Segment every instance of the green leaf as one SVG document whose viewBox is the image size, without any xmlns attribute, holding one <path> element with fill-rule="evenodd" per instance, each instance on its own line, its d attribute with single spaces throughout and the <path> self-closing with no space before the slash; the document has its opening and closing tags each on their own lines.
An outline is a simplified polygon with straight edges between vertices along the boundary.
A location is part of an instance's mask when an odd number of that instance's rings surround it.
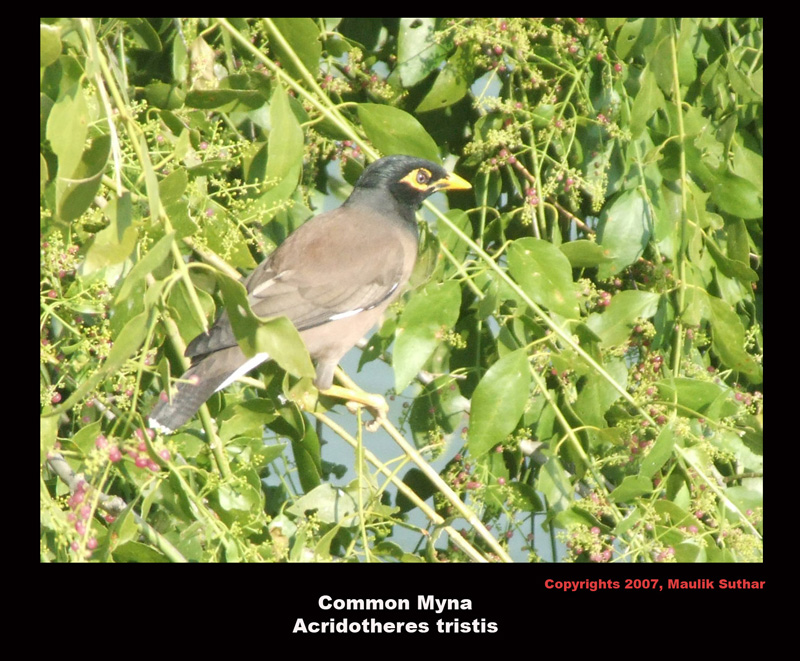
<svg viewBox="0 0 800 661">
<path fill-rule="evenodd" d="M 188 185 L 188 177 L 185 168 L 179 167 L 173 171 L 159 182 L 159 196 L 164 207 L 170 205 L 180 200 L 185 192 Z"/>
<path fill-rule="evenodd" d="M 315 511 L 319 520 L 325 523 L 337 524 L 347 527 L 357 524 L 357 514 L 358 508 L 354 498 L 341 489 L 325 482 L 296 500 L 294 504 L 287 508 L 288 512 L 302 518 L 307 511 Z"/>
<path fill-rule="evenodd" d="M 613 37 L 616 30 L 626 22 L 627 18 L 605 18 L 605 24 L 606 32 L 608 33 L 609 37 Z"/>
<path fill-rule="evenodd" d="M 643 48 L 650 44 L 656 33 L 658 19 L 654 18 L 638 18 L 636 19 L 628 19 L 620 29 L 614 46 L 618 57 L 622 60 L 627 60 L 631 55 L 635 55 L 641 52 Z"/>
<path fill-rule="evenodd" d="M 219 88 L 210 90 L 193 90 L 186 94 L 185 105 L 193 108 L 209 110 L 223 107 L 232 104 L 241 104 L 246 109 L 253 109 L 261 107 L 265 102 L 264 94 L 255 90 L 244 90 Z M 173 105 L 162 105 L 159 107 L 173 108 Z M 237 110 L 241 108 L 234 106 Z"/>
<path fill-rule="evenodd" d="M 295 64 L 292 54 L 296 55 L 302 65 L 313 77 L 317 76 L 322 49 L 319 39 L 320 33 L 316 24 L 311 18 L 272 18 L 272 22 L 287 42 L 288 51 L 278 38 L 270 40 L 270 48 L 273 49 L 280 63 L 292 77 L 299 79 L 303 78 L 301 68 Z"/>
<path fill-rule="evenodd" d="M 58 439 L 58 434 L 59 420 L 57 416 L 47 415 L 40 416 L 40 462 L 44 462 L 48 454 L 53 450 Z"/>
<path fill-rule="evenodd" d="M 591 372 L 584 377 L 585 381 L 574 404 L 575 413 L 580 417 L 584 424 L 591 425 L 593 429 L 587 431 L 591 435 L 608 426 L 604 416 L 608 410 L 621 396 L 619 390 L 603 376 L 594 372 Z M 603 366 L 616 383 L 623 388 L 627 387 L 628 371 L 623 359 L 610 357 Z"/>
<path fill-rule="evenodd" d="M 211 206 L 214 212 L 211 218 L 206 218 L 202 225 L 201 235 L 207 246 L 219 255 L 224 255 L 228 264 L 236 268 L 252 269 L 257 265 L 250 251 L 236 219 L 231 217 L 226 209 L 221 206 Z"/>
<path fill-rule="evenodd" d="M 607 262 L 612 261 L 612 258 L 603 247 L 592 241 L 580 239 L 579 240 L 562 243 L 559 248 L 569 260 L 570 264 L 573 268 L 591 268 Z"/>
<path fill-rule="evenodd" d="M 147 85 L 144 89 L 145 97 L 150 105 L 167 110 L 175 110 L 181 108 L 187 101 L 187 96 L 184 90 L 179 86 L 161 82 L 155 82 Z M 202 105 L 188 104 L 194 107 L 203 107 Z"/>
<path fill-rule="evenodd" d="M 96 234 L 86 254 L 85 260 L 81 270 L 83 274 L 88 275 L 105 267 L 123 263 L 132 253 L 136 246 L 138 238 L 138 231 L 133 227 L 126 228 L 120 241 L 117 235 L 116 228 L 110 226 Z"/>
<path fill-rule="evenodd" d="M 300 169 L 298 168 L 294 171 L 290 171 L 286 177 L 255 200 L 250 203 L 248 209 L 253 215 L 258 214 L 263 224 L 272 219 L 278 211 L 285 207 L 285 203 L 290 197 L 297 187 Z"/>
<path fill-rule="evenodd" d="M 740 511 L 745 512 L 749 509 L 755 509 L 763 506 L 763 493 L 743 486 L 733 486 L 726 489 L 726 494 L 734 504 L 738 507 Z"/>
<path fill-rule="evenodd" d="M 714 240 L 707 240 L 704 245 L 709 249 L 709 253 L 718 267 L 721 273 L 729 277 L 739 279 L 742 283 L 746 285 L 759 280 L 757 273 L 747 265 L 741 261 L 735 259 L 731 259 L 720 251 Z"/>
<path fill-rule="evenodd" d="M 156 549 L 143 543 L 132 541 L 121 544 L 113 549 L 113 557 L 116 563 L 165 563 L 169 562 L 168 558 Z M 134 530 L 136 528 L 134 523 Z"/>
<path fill-rule="evenodd" d="M 397 65 L 388 79 L 390 83 L 396 83 L 405 88 L 412 87 L 422 80 L 435 70 L 443 60 L 447 52 L 437 39 L 437 33 L 435 29 L 436 19 L 432 18 L 401 18 L 399 22 L 397 53 Z"/>
<path fill-rule="evenodd" d="M 221 519 L 229 525 L 234 522 L 246 522 L 253 518 L 262 508 L 262 493 L 247 482 L 240 480 L 233 483 L 223 483 L 214 491 L 209 494 L 209 501 L 215 511 L 219 514 Z"/>
<path fill-rule="evenodd" d="M 419 122 L 413 116 L 402 110 L 391 106 L 377 104 L 363 103 L 358 105 L 358 115 L 368 138 L 383 155 L 404 154 L 428 159 L 434 162 L 440 162 L 439 150 L 436 143 Z"/>
<path fill-rule="evenodd" d="M 641 464 L 639 475 L 644 478 L 651 479 L 656 474 L 672 455 L 674 447 L 673 423 L 671 422 L 662 429 L 653 445 L 648 451 Z"/>
<path fill-rule="evenodd" d="M 172 42 L 171 53 L 171 63 L 172 79 L 176 81 L 186 81 L 189 77 L 190 69 L 190 65 L 188 47 L 184 39 L 177 38 Z"/>
<path fill-rule="evenodd" d="M 73 436 L 72 441 L 81 452 L 85 456 L 89 454 L 95 446 L 95 442 L 102 430 L 102 421 L 99 420 L 82 428 Z"/>
<path fill-rule="evenodd" d="M 398 393 L 402 392 L 425 364 L 442 341 L 442 334 L 453 328 L 458 319 L 461 297 L 460 288 L 457 282 L 451 280 L 441 284 L 433 283 L 413 296 L 404 309 L 398 324 L 393 354 L 393 365 L 395 373 L 395 388 Z"/>
<path fill-rule="evenodd" d="M 632 264 L 641 257 L 651 237 L 652 224 L 648 204 L 638 188 L 624 192 L 603 210 L 598 228 L 598 242 L 611 257 L 612 261 L 608 264 L 601 265 L 598 270 L 598 277 L 602 279 L 610 277 Z"/>
<path fill-rule="evenodd" d="M 736 143 L 732 147 L 733 154 L 732 163 L 732 168 L 735 174 L 744 178 L 751 182 L 757 188 L 759 195 L 763 196 L 763 156 Z"/>
<path fill-rule="evenodd" d="M 175 322 L 181 335 L 187 342 L 206 330 L 195 308 L 194 301 L 189 292 L 185 281 L 181 281 L 178 285 L 171 288 L 169 292 L 168 304 L 171 317 Z M 212 296 L 196 285 L 194 289 L 201 306 L 204 320 L 215 315 L 215 305 Z M 195 277 L 199 279 L 198 271 L 194 271 Z"/>
<path fill-rule="evenodd" d="M 44 195 L 45 187 L 49 179 L 49 174 L 47 162 L 43 155 L 40 152 L 40 196 Z"/>
<path fill-rule="evenodd" d="M 82 88 L 79 83 L 61 92 L 57 101 L 52 107 L 48 115 L 46 135 L 51 147 L 58 158 L 58 176 L 68 177 L 72 176 L 79 164 L 83 154 L 88 130 L 89 119 L 87 102 Z"/>
<path fill-rule="evenodd" d="M 60 170 L 57 182 L 57 196 L 58 214 L 61 219 L 67 221 L 75 220 L 93 203 L 94 197 L 99 189 L 104 171 L 110 154 L 111 140 L 110 135 L 101 135 L 94 139 L 91 144 L 83 153 L 80 161 L 70 177 Z"/>
<path fill-rule="evenodd" d="M 130 25 L 140 46 L 145 49 L 151 51 L 158 52 L 162 52 L 162 45 L 158 35 L 148 20 L 144 18 L 122 18 L 120 20 Z"/>
<path fill-rule="evenodd" d="M 641 31 L 644 26 L 644 18 L 629 20 L 629 21 L 623 24 L 615 43 L 615 49 L 617 54 L 620 59 L 626 59 L 629 53 L 632 49 L 638 38 Z"/>
<path fill-rule="evenodd" d="M 542 493 L 547 500 L 548 506 L 552 512 L 561 512 L 566 510 L 570 505 L 572 501 L 573 488 L 567 473 L 557 456 L 548 456 L 547 452 L 543 451 L 543 455 L 547 456 L 547 460 L 542 466 L 536 482 L 536 490 Z"/>
<path fill-rule="evenodd" d="M 654 75 L 649 67 L 645 67 L 641 78 L 639 91 L 635 98 L 631 109 L 630 128 L 632 137 L 637 138 L 643 131 L 646 123 L 654 113 L 663 107 L 665 102 L 664 96 L 657 84 Z"/>
<path fill-rule="evenodd" d="M 469 429 L 468 434 L 468 445 L 471 456 L 477 458 L 490 450 L 514 431 L 528 401 L 531 377 L 526 353 L 522 348 L 508 354 L 500 359 L 490 368 L 479 382 L 472 397 Z"/>
<path fill-rule="evenodd" d="M 244 285 L 222 274 L 217 275 L 226 310 L 239 346 L 248 357 L 265 352 L 286 371 L 298 377 L 313 377 L 315 372 L 303 340 L 290 320 L 284 316 L 271 319 L 261 319 L 252 312 Z"/>
<path fill-rule="evenodd" d="M 680 414 L 686 416 L 696 415 L 716 420 L 733 415 L 738 411 L 738 407 L 733 400 L 733 392 L 728 386 L 712 382 L 683 377 L 678 377 L 656 382 L 660 398 L 677 404 L 680 408 Z"/>
<path fill-rule="evenodd" d="M 657 311 L 660 295 L 652 292 L 627 290 L 613 296 L 609 305 L 604 312 L 589 315 L 586 324 L 593 332 L 601 338 L 603 346 L 608 347 L 621 345 L 628 339 L 637 320 L 651 318 Z"/>
<path fill-rule="evenodd" d="M 652 492 L 652 482 L 649 478 L 640 476 L 628 476 L 623 479 L 621 484 L 610 493 L 609 497 L 614 502 L 622 503 L 629 502 L 639 496 Z"/>
<path fill-rule="evenodd" d="M 572 271 L 569 261 L 562 251 L 550 242 L 530 237 L 515 240 L 510 246 L 508 252 L 509 272 L 526 293 L 533 301 L 566 318 L 575 319 L 579 317 L 578 304 L 575 285 L 572 279 Z"/>
<path fill-rule="evenodd" d="M 750 181 L 726 170 L 716 175 L 711 190 L 711 199 L 724 211 L 738 217 L 746 219 L 755 219 L 763 217 L 763 209 L 758 187 Z"/>
<path fill-rule="evenodd" d="M 416 112 L 425 112 L 442 109 L 457 103 L 465 96 L 468 90 L 468 81 L 463 68 L 452 62 L 448 62 L 437 76 L 432 87 L 417 107 Z"/>
<path fill-rule="evenodd" d="M 304 136 L 299 124 L 290 106 L 288 95 L 282 85 L 277 84 L 271 97 L 270 111 L 271 129 L 269 137 L 267 166 L 266 173 L 268 179 L 282 181 L 291 173 L 294 177 L 298 177 L 302 167 Z"/>
<path fill-rule="evenodd" d="M 115 300 L 115 306 L 123 303 L 128 296 L 134 291 L 137 284 L 144 281 L 147 276 L 152 274 L 163 262 L 170 255 L 174 232 L 172 232 L 161 238 L 137 263 L 131 270 L 125 278 Z"/>
<path fill-rule="evenodd" d="M 290 436 L 298 477 L 302 488 L 307 493 L 322 484 L 322 464 L 320 440 L 314 428 L 305 424 L 302 436 L 298 438 L 296 434 Z"/>
<path fill-rule="evenodd" d="M 729 430 L 720 430 L 708 439 L 710 443 L 724 452 L 726 456 L 733 457 L 736 462 L 743 469 L 743 472 L 759 472 L 763 471 L 763 455 L 754 453 L 747 445 L 737 431 Z"/>
<path fill-rule="evenodd" d="M 150 218 L 155 221 L 160 219 L 161 213 L 161 205 L 158 178 L 153 167 L 145 137 L 143 134 L 140 138 L 140 155 L 141 163 L 144 173 L 145 185 L 149 207 Z"/>
<path fill-rule="evenodd" d="M 138 230 L 131 226 L 132 207 L 130 193 L 126 192 L 119 198 L 112 197 L 104 210 L 104 214 L 110 219 L 109 225 L 95 235 L 88 248 L 81 272 L 86 275 L 90 274 L 105 267 L 123 263 L 131 254 L 135 248 L 138 237 Z"/>
<path fill-rule="evenodd" d="M 61 52 L 60 28 L 44 24 L 40 24 L 40 68 L 44 68 L 55 62 L 58 58 Z"/>
<path fill-rule="evenodd" d="M 226 441 L 244 435 L 252 430 L 261 430 L 268 423 L 273 421 L 277 416 L 274 406 L 271 401 L 263 399 L 252 399 L 227 407 L 217 419 L 220 424 L 220 439 Z"/>
<path fill-rule="evenodd" d="M 656 82 L 663 92 L 669 95 L 673 95 L 672 37 L 673 36 L 663 31 L 659 34 L 659 38 L 648 47 L 651 57 L 649 65 L 652 69 Z"/>
<path fill-rule="evenodd" d="M 746 375 L 752 383 L 756 384 L 762 381 L 762 368 L 745 349 L 745 332 L 741 321 L 732 306 L 714 296 L 708 295 L 711 314 L 712 350 L 728 368 Z"/>
</svg>

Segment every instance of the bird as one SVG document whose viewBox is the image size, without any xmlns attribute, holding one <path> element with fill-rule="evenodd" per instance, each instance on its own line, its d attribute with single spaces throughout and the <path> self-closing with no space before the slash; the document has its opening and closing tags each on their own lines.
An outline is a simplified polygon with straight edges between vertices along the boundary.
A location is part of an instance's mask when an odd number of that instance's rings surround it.
<svg viewBox="0 0 800 661">
<path fill-rule="evenodd" d="M 375 400 L 360 400 L 354 392 L 333 385 L 334 371 L 340 360 L 380 320 L 387 307 L 401 295 L 416 262 L 419 237 L 415 212 L 426 198 L 439 191 L 471 189 L 470 182 L 429 160 L 405 155 L 391 155 L 376 160 L 365 168 L 347 199 L 338 208 L 318 214 L 293 231 L 243 282 L 253 314 L 263 318 L 286 317 L 293 323 L 316 365 L 314 383 L 321 393 L 367 403 Z M 271 358 L 264 352 L 248 358 L 238 345 L 227 313 L 223 311 L 208 332 L 201 333 L 189 343 L 184 354 L 192 363 L 168 394 L 163 391 L 149 415 L 149 427 L 170 434 L 188 422 L 211 395 Z"/>
</svg>

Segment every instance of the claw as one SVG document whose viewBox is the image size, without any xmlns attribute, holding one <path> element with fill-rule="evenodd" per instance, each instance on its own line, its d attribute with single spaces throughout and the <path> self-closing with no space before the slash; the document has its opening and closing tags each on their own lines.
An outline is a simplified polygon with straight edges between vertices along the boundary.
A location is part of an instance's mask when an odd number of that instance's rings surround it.
<svg viewBox="0 0 800 661">
<path fill-rule="evenodd" d="M 323 391 L 319 394 L 345 400 L 348 410 L 355 413 L 360 405 L 365 407 L 373 417 L 374 419 L 366 423 L 365 427 L 369 431 L 376 431 L 387 418 L 389 408 L 384 398 L 380 395 L 363 392 L 335 385 Z"/>
</svg>

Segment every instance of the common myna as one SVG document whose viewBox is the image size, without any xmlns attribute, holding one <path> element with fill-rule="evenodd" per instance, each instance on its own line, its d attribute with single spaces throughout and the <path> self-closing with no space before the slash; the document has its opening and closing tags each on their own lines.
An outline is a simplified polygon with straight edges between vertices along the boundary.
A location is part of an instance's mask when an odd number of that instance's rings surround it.
<svg viewBox="0 0 800 661">
<path fill-rule="evenodd" d="M 316 365 L 315 384 L 321 392 L 331 392 L 335 366 L 379 319 L 387 307 L 400 295 L 411 274 L 418 252 L 418 230 L 414 212 L 431 193 L 472 188 L 464 179 L 427 160 L 397 154 L 377 160 L 365 169 L 347 200 L 338 208 L 318 215 L 298 228 L 244 281 L 252 311 L 261 318 L 287 317 L 296 327 Z M 191 366 L 172 390 L 171 399 L 164 392 L 148 418 L 150 426 L 169 433 L 185 424 L 211 395 L 270 358 L 264 352 L 248 359 L 237 344 L 227 313 L 223 312 L 209 332 L 197 336 L 188 346 L 184 355 L 192 359 Z"/>
</svg>

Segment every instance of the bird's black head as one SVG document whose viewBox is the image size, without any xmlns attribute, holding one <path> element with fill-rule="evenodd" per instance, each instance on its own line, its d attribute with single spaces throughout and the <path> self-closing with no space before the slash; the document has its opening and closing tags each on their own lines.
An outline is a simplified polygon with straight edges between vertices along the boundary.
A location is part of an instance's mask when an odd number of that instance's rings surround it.
<svg viewBox="0 0 800 661">
<path fill-rule="evenodd" d="M 429 195 L 441 190 L 463 190 L 471 188 L 470 184 L 454 173 L 450 173 L 439 165 L 425 159 L 402 155 L 393 155 L 379 159 L 367 167 L 357 182 L 355 189 L 364 191 L 377 189 L 388 190 L 398 202 L 415 210 Z"/>
</svg>

